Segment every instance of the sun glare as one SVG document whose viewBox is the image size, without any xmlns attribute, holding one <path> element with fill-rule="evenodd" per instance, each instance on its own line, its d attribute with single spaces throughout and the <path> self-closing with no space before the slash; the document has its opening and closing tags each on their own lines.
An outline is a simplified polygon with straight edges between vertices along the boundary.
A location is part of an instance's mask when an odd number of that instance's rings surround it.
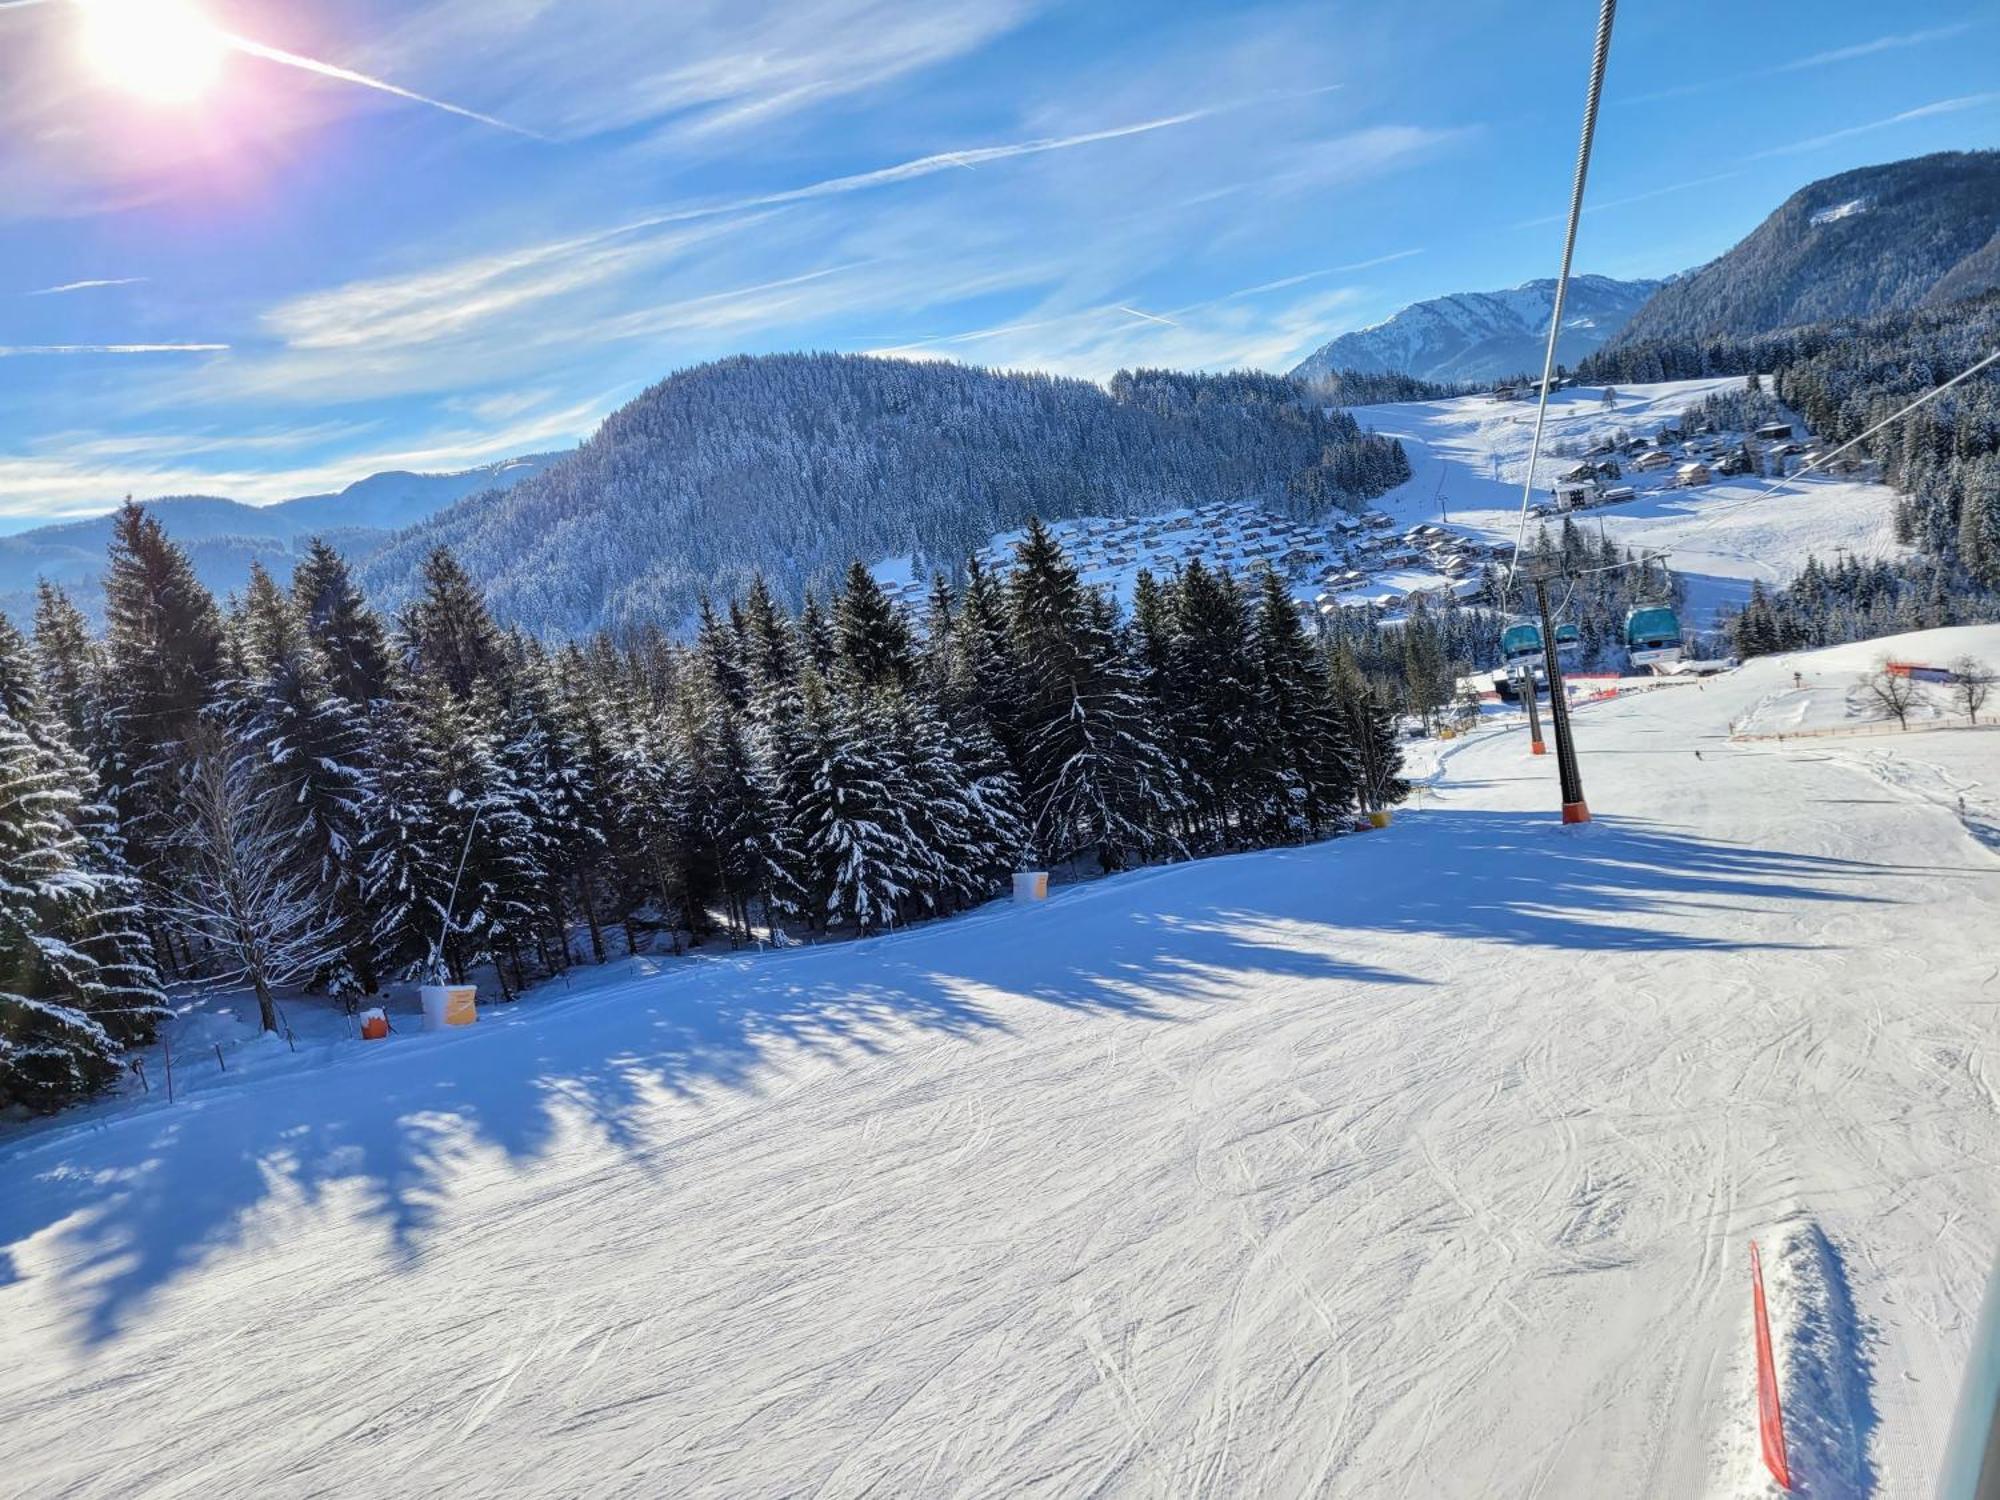
<svg viewBox="0 0 2000 1500">
<path fill-rule="evenodd" d="M 158 103 L 187 103 L 203 95 L 219 74 L 227 47 L 226 39 L 188 0 L 81 0 L 83 53 L 92 70 L 108 85 Z"/>
</svg>

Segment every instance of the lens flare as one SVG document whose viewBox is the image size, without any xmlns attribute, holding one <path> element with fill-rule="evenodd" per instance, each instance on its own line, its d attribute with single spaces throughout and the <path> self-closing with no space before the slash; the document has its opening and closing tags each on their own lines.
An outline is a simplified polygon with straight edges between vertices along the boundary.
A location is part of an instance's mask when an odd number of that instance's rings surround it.
<svg viewBox="0 0 2000 1500">
<path fill-rule="evenodd" d="M 194 5 L 184 0 L 81 0 L 83 58 L 104 84 L 158 104 L 187 104 L 203 96 L 220 74 L 229 42 Z"/>
</svg>

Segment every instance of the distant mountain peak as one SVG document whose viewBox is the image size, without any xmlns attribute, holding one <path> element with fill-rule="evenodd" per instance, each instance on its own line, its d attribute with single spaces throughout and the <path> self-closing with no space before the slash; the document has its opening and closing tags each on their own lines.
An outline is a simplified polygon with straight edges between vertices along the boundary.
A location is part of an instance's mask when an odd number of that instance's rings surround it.
<svg viewBox="0 0 2000 1500">
<path fill-rule="evenodd" d="M 1292 371 L 1300 379 L 1314 380 L 1343 369 L 1372 373 L 1400 373 L 1427 380 L 1450 382 L 1485 381 L 1540 368 L 1555 288 L 1554 278 L 1537 278 L 1504 290 L 1452 294 L 1411 304 L 1376 324 L 1337 336 Z M 1609 340 L 1662 283 L 1650 280 L 1623 281 L 1594 273 L 1571 277 L 1558 349 L 1559 362 L 1571 365 Z"/>
</svg>

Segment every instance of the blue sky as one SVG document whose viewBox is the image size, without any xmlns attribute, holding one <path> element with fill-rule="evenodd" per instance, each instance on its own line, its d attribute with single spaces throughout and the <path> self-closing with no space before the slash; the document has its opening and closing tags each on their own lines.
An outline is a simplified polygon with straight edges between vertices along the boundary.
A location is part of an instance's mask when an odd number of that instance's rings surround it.
<svg viewBox="0 0 2000 1500">
<path fill-rule="evenodd" d="M 0 529 L 100 510 L 123 494 L 218 493 L 260 502 L 331 487 L 381 467 L 453 468 L 578 441 L 613 407 L 677 368 L 722 354 L 803 348 L 890 351 L 1102 378 L 1125 364 L 1286 368 L 1319 342 L 1427 295 L 1511 285 L 1555 270 L 1595 8 L 1593 4 L 1046 4 L 1031 0 L 633 0 L 173 0 L 231 39 L 206 90 L 162 104 L 86 64 L 83 31 L 156 0 L 0 0 Z M 1683 270 L 1726 249 L 1794 188 L 1839 169 L 1941 149 L 2000 145 L 2000 6 L 1884 8 L 1832 3 L 1627 5 L 1620 14 L 1577 268 L 1623 276 Z"/>
</svg>

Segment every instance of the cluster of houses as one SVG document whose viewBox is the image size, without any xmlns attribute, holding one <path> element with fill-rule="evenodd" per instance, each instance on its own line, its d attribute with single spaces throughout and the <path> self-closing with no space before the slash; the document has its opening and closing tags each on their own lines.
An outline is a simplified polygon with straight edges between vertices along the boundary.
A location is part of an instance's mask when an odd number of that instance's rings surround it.
<svg viewBox="0 0 2000 1500">
<path fill-rule="evenodd" d="M 1482 564 L 1511 547 L 1478 542 L 1433 524 L 1419 524 L 1399 533 L 1388 514 L 1371 510 L 1357 516 L 1335 510 L 1311 522 L 1288 519 L 1240 502 L 1220 502 L 1146 517 L 1077 519 L 1049 526 L 1086 584 L 1110 588 L 1128 598 L 1131 582 L 1142 567 L 1162 576 L 1198 557 L 1208 567 L 1244 576 L 1268 564 L 1285 580 L 1303 613 L 1330 613 L 1341 607 L 1396 608 L 1416 593 L 1469 594 L 1480 588 Z M 974 554 L 981 566 L 1000 571 L 1011 565 L 1018 533 L 998 537 Z M 885 590 L 912 612 L 921 612 L 929 584 L 920 577 L 884 583 Z"/>
<path fill-rule="evenodd" d="M 1382 613 L 1406 607 L 1419 595 L 1442 599 L 1475 595 L 1482 586 L 1482 570 L 1489 561 L 1505 561 L 1512 553 L 1512 543 L 1478 541 L 1432 523 L 1420 523 L 1392 536 L 1393 521 L 1373 511 L 1362 518 L 1370 528 L 1319 571 L 1317 580 L 1323 587 L 1313 596 L 1313 608 L 1325 615 L 1344 607 L 1367 607 Z M 1377 581 L 1376 573 L 1401 575 Z"/>
<path fill-rule="evenodd" d="M 1720 432 L 1688 433 L 1669 425 L 1650 436 L 1631 436 L 1620 442 L 1600 438 L 1577 464 L 1555 477 L 1551 502 L 1534 508 L 1536 514 L 1546 515 L 1620 504 L 1637 499 L 1640 486 L 1624 482 L 1627 473 L 1657 481 L 1644 488 L 1699 488 L 1725 478 L 1757 473 L 1780 477 L 1821 461 L 1820 451 L 1788 422 L 1771 422 L 1746 435 Z M 1854 466 L 1841 465 L 1843 473 Z"/>
<path fill-rule="evenodd" d="M 1268 564 L 1287 577 L 1304 572 L 1365 528 L 1362 520 L 1338 511 L 1311 523 L 1288 520 L 1239 502 L 1219 502 L 1145 517 L 1091 518 L 1055 523 L 1050 528 L 1087 584 L 1122 584 L 1144 567 L 1162 575 L 1198 556 L 1207 567 L 1241 574 Z M 998 538 L 974 554 L 982 566 L 1001 570 L 1012 564 L 1015 535 Z"/>
</svg>

